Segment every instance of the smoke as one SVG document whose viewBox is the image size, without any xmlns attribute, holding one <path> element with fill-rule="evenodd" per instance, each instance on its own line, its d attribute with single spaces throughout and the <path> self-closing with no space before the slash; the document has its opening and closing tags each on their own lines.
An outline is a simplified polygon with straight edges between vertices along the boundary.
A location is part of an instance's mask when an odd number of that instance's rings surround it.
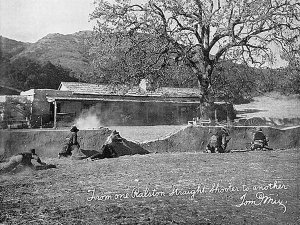
<svg viewBox="0 0 300 225">
<path fill-rule="evenodd" d="M 84 111 L 80 114 L 79 118 L 76 119 L 74 123 L 78 128 L 82 130 L 89 129 L 97 129 L 101 127 L 100 119 L 97 116 L 95 107 L 92 107 L 87 110 L 88 111 Z"/>
</svg>

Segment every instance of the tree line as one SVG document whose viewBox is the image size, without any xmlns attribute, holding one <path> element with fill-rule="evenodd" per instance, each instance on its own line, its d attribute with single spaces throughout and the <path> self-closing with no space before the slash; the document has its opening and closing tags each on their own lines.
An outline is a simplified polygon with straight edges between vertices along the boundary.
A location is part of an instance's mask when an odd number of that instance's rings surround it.
<svg viewBox="0 0 300 225">
<path fill-rule="evenodd" d="M 1 83 L 8 86 L 22 90 L 35 89 L 57 89 L 61 81 L 78 81 L 78 79 L 74 77 L 74 73 L 70 70 L 64 68 L 59 65 L 55 65 L 50 62 L 40 63 L 34 60 L 28 58 L 22 57 L 16 59 L 12 61 L 8 58 L 2 57 L 0 63 L 0 71 Z"/>
</svg>

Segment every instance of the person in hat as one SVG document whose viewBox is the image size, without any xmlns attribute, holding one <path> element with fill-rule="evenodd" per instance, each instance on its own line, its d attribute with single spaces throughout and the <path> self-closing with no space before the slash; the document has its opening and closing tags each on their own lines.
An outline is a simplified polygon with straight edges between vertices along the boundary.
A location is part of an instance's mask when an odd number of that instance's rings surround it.
<svg viewBox="0 0 300 225">
<path fill-rule="evenodd" d="M 123 142 L 123 138 L 120 135 L 115 129 L 107 138 L 101 149 L 99 153 L 97 153 L 88 158 L 88 160 L 102 159 L 107 158 L 113 158 L 118 157 L 118 155 L 113 145 L 115 143 L 121 143 Z"/>
<path fill-rule="evenodd" d="M 78 140 L 78 136 L 77 134 L 79 130 L 76 126 L 77 125 L 73 125 L 70 130 L 71 133 L 70 133 L 66 139 L 66 141 L 63 147 L 61 152 L 58 155 L 59 158 L 63 157 L 61 156 L 66 157 L 72 155 L 71 151 L 72 152 L 75 148 L 78 148 L 79 150 L 80 146 Z"/>
<path fill-rule="evenodd" d="M 206 147 L 206 152 L 209 153 L 225 153 L 226 151 L 227 145 L 230 139 L 229 137 L 229 133 L 225 127 L 220 127 L 222 128 L 217 129 L 215 133 L 211 136 Z"/>
<path fill-rule="evenodd" d="M 271 148 L 269 148 L 268 145 L 268 141 L 265 134 L 263 132 L 261 127 L 258 127 L 257 126 L 256 131 L 253 136 L 253 140 L 251 148 L 251 150 L 261 149 L 262 150 L 266 149 L 271 150 L 273 149 Z"/>
<path fill-rule="evenodd" d="M 257 127 L 256 130 L 256 131 L 253 136 L 253 140 L 256 141 L 254 140 L 259 140 L 266 141 L 267 140 L 265 135 L 262 131 L 262 128 L 261 127 Z"/>
<path fill-rule="evenodd" d="M 19 165 L 29 167 L 33 169 L 39 169 L 42 167 L 39 167 L 33 164 L 32 161 L 32 160 L 39 164 L 40 165 L 44 168 L 46 168 L 47 164 L 41 161 L 41 160 L 38 156 L 35 151 L 35 149 L 31 149 L 27 152 L 19 153 L 9 158 L 9 160 L 5 162 L 0 164 L 0 171 L 3 172 L 8 172 L 12 171 L 18 167 Z M 55 167 L 50 167 L 53 168 Z"/>
</svg>

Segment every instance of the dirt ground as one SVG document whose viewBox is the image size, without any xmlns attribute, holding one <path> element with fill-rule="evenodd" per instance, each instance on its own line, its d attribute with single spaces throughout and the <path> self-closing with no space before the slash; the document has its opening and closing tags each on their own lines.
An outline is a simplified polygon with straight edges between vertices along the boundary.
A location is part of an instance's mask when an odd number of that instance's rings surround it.
<svg viewBox="0 0 300 225">
<path fill-rule="evenodd" d="M 108 127 L 118 130 L 123 137 L 129 140 L 140 142 L 159 140 L 157 144 L 152 144 L 153 152 L 162 152 L 157 154 L 123 156 L 118 158 L 92 161 L 50 158 L 43 151 L 48 151 L 52 148 L 57 151 L 59 145 L 54 146 L 53 142 L 58 136 L 63 140 L 68 131 L 48 132 L 37 132 L 28 137 L 26 131 L 17 134 L 18 138 L 13 141 L 20 141 L 28 148 L 38 144 L 37 149 L 41 154 L 42 160 L 50 164 L 55 164 L 58 168 L 41 171 L 36 171 L 22 168 L 10 174 L 0 175 L 0 224 L 105 224 L 109 225 L 118 224 L 149 224 L 153 225 L 170 224 L 189 224 L 300 224 L 299 161 L 299 147 L 266 152 L 250 152 L 223 154 L 206 154 L 195 150 L 190 147 L 200 145 L 188 140 L 193 140 L 192 136 L 199 135 L 192 129 L 185 131 L 181 131 L 184 126 L 159 126 L 135 127 Z M 266 113 L 257 115 L 250 113 L 249 116 L 263 116 L 270 117 L 271 113 L 277 113 L 271 116 L 280 117 L 299 118 L 299 98 L 292 102 L 273 95 L 261 100 L 257 99 L 245 107 L 238 110 L 248 112 Z M 279 135 L 267 132 L 271 139 L 271 143 L 279 146 L 281 142 L 295 138 L 292 146 L 299 146 L 299 132 L 280 130 Z M 91 131 L 83 131 L 79 132 L 87 141 L 81 145 L 87 149 L 94 149 L 105 140 L 105 136 L 100 133 L 96 135 Z M 244 140 L 247 135 L 245 131 L 237 135 L 237 140 Z M 177 152 L 164 152 L 177 147 Z M 166 136 L 176 133 L 180 133 L 164 140 Z M 46 136 L 49 140 L 49 144 L 42 142 Z M 285 105 L 278 108 L 278 100 Z M 287 132 L 291 132 L 287 139 L 283 134 Z M 14 142 L 9 142 L 10 147 L 14 146 Z M 181 137 L 186 137 L 186 142 L 182 141 Z"/>
<path fill-rule="evenodd" d="M 43 161 L 57 165 L 57 169 L 51 169 L 43 171 L 36 171 L 26 170 L 16 173 L 0 176 L 0 223 L 5 224 L 126 224 L 262 224 L 299 224 L 299 148 L 280 151 L 239 153 L 223 154 L 187 153 L 168 153 L 126 156 L 113 159 L 107 159 L 96 161 L 74 161 L 67 159 L 47 158 Z"/>
</svg>

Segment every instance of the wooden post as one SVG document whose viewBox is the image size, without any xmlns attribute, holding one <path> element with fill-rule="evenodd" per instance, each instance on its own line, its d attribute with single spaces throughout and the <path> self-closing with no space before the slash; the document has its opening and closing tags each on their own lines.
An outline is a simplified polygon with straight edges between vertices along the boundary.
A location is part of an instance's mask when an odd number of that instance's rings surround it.
<svg viewBox="0 0 300 225">
<path fill-rule="evenodd" d="M 149 115 L 148 106 L 148 102 L 145 103 L 146 108 L 145 106 L 146 114 L 146 123 L 148 126 L 149 122 Z"/>
<path fill-rule="evenodd" d="M 228 107 L 228 103 L 226 101 L 226 113 L 227 119 L 226 117 L 227 122 L 226 120 L 227 123 L 227 126 L 231 125 L 231 121 L 229 117 Z"/>
<path fill-rule="evenodd" d="M 43 117 L 42 119 L 43 114 L 42 113 L 40 120 L 40 129 L 42 129 Z"/>
<path fill-rule="evenodd" d="M 215 109 L 215 122 L 218 123 L 217 113 L 217 109 Z"/>
<path fill-rule="evenodd" d="M 175 117 L 176 117 L 174 122 L 177 124 L 178 123 L 179 125 L 182 119 L 181 110 L 180 112 L 180 107 L 176 104 L 175 108 L 176 106 L 175 114 L 176 112 Z"/>
<path fill-rule="evenodd" d="M 54 99 L 54 127 L 52 128 L 56 129 L 57 125 L 57 103 Z"/>
</svg>

